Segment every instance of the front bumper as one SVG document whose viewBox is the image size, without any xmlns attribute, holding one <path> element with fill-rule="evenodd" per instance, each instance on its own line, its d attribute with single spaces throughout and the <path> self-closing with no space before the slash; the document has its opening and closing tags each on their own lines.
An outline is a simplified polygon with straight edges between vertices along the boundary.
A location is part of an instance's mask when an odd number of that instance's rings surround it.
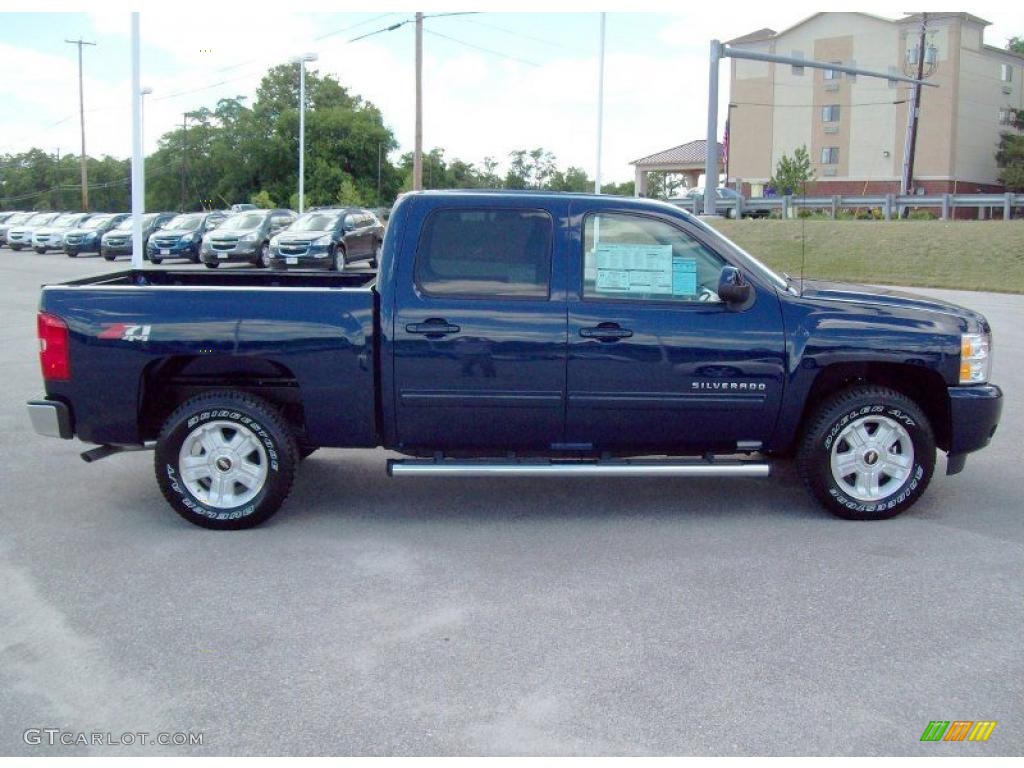
<svg viewBox="0 0 1024 768">
<path fill-rule="evenodd" d="M 94 237 L 92 238 L 75 238 L 69 239 L 65 238 L 63 245 L 63 250 L 67 253 L 99 252 L 99 240 Z"/>
<path fill-rule="evenodd" d="M 947 474 L 954 474 L 962 469 L 966 458 L 966 454 L 982 449 L 988 445 L 996 431 L 1002 411 L 1003 392 L 997 385 L 975 385 L 948 387 L 950 407 L 950 441 L 947 464 Z"/>
<path fill-rule="evenodd" d="M 258 252 L 259 245 L 256 241 L 249 243 L 239 243 L 230 249 L 224 250 L 219 250 L 206 247 L 202 248 L 201 257 L 202 261 L 209 263 L 226 263 L 238 261 L 250 261 L 254 259 Z"/>
<path fill-rule="evenodd" d="M 171 258 L 191 258 L 195 251 L 194 243 L 190 243 L 184 244 L 179 242 L 170 246 L 160 246 L 152 243 L 147 246 L 147 256 L 151 258 L 154 257 L 162 259 Z"/>
<path fill-rule="evenodd" d="M 271 267 L 277 269 L 286 269 L 290 267 L 305 268 L 315 267 L 322 268 L 330 268 L 332 264 L 332 258 L 330 252 L 330 246 L 324 245 L 310 245 L 305 251 L 298 253 L 283 253 L 278 249 L 271 249 Z"/>
<path fill-rule="evenodd" d="M 125 255 L 132 255 L 133 250 L 131 242 L 130 240 L 128 243 L 123 245 L 119 244 L 113 244 L 104 243 L 101 248 L 101 253 L 104 255 L 120 256 Z"/>
<path fill-rule="evenodd" d="M 38 435 L 68 439 L 73 437 L 72 415 L 69 406 L 63 402 L 51 400 L 40 400 L 38 401 L 30 401 L 27 405 L 28 412 L 33 428 Z"/>
</svg>

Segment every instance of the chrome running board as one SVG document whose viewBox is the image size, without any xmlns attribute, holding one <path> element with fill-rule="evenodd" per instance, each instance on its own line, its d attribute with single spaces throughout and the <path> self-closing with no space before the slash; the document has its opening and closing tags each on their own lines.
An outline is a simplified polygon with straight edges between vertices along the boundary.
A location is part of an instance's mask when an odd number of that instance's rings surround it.
<svg viewBox="0 0 1024 768">
<path fill-rule="evenodd" d="M 657 460 L 493 460 L 406 459 L 388 461 L 387 471 L 390 476 L 502 477 L 533 477 L 537 476 L 570 477 L 765 477 L 770 476 L 770 465 L 766 462 L 753 461 Z"/>
</svg>

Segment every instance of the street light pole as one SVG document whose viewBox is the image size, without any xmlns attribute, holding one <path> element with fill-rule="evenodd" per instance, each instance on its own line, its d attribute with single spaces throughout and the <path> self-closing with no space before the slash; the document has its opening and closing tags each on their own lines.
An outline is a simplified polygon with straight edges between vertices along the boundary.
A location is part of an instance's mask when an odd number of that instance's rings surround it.
<svg viewBox="0 0 1024 768">
<path fill-rule="evenodd" d="M 131 261 L 133 269 L 142 269 L 144 265 L 143 260 L 143 244 L 142 221 L 144 206 L 144 190 L 142 136 L 142 110 L 141 67 L 140 61 L 141 55 L 139 12 L 132 12 L 131 17 L 132 94 L 132 150 L 131 183 L 132 239 L 132 254 Z"/>
<path fill-rule="evenodd" d="M 422 173 L 423 169 L 422 142 L 422 59 L 423 12 L 415 12 L 415 126 L 412 187 L 414 191 L 422 189 Z"/>
<path fill-rule="evenodd" d="M 142 188 L 144 194 L 145 182 L 145 171 L 144 164 L 145 160 L 144 141 L 144 97 L 153 93 L 152 88 L 146 87 L 141 89 L 140 93 L 139 120 L 139 127 L 141 151 L 141 162 L 140 175 Z M 143 193 L 142 206 L 142 211 L 145 212 L 145 200 Z"/>
<path fill-rule="evenodd" d="M 598 88 L 597 133 L 595 187 L 595 194 L 601 194 L 601 178 L 603 112 L 604 76 L 606 13 L 601 12 L 600 17 L 600 36 L 599 59 Z"/>
<path fill-rule="evenodd" d="M 314 62 L 319 57 L 314 53 L 307 53 L 292 59 L 292 63 L 298 63 L 300 70 L 299 122 L 299 161 L 298 184 L 298 212 L 303 214 L 304 206 L 304 158 L 305 136 L 304 123 L 305 101 L 305 62 Z"/>
</svg>

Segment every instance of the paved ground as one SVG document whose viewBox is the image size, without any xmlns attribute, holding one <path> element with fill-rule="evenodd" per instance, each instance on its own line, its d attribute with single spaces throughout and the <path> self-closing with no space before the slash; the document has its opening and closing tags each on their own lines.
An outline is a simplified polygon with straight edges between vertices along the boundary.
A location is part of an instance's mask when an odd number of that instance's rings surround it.
<svg viewBox="0 0 1024 768">
<path fill-rule="evenodd" d="M 168 509 L 156 487 L 149 454 L 129 454 L 88 466 L 76 457 L 81 446 L 32 435 L 22 405 L 41 391 L 33 334 L 37 284 L 111 268 L 98 260 L 0 251 L 0 457 L 0 754 L 556 754 L 629 753 L 1019 755 L 1024 749 L 1024 523 L 1018 446 L 1011 437 L 1024 429 L 1024 296 L 931 292 L 986 311 L 996 330 L 996 379 L 1010 395 L 996 442 L 955 478 L 937 477 L 925 498 L 904 517 L 885 523 L 853 524 L 829 517 L 807 500 L 789 467 L 765 481 L 388 480 L 381 451 L 322 451 L 306 463 L 285 510 L 259 530 L 222 534 L 191 527 Z M 30 727 L 85 731 L 202 731 L 204 747 L 34 747 L 22 741 Z M 920 744 L 922 730 L 931 719 L 998 720 L 988 744 Z"/>
</svg>

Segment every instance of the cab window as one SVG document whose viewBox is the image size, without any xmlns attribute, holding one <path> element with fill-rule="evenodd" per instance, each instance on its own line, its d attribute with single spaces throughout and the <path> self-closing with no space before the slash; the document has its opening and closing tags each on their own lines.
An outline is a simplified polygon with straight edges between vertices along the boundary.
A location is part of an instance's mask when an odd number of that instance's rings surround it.
<svg viewBox="0 0 1024 768">
<path fill-rule="evenodd" d="M 617 300 L 675 302 L 720 302 L 717 292 L 718 279 L 725 261 L 682 230 L 662 220 L 645 216 L 620 213 L 588 214 L 584 226 L 584 255 L 583 296 L 584 300 Z"/>
</svg>

